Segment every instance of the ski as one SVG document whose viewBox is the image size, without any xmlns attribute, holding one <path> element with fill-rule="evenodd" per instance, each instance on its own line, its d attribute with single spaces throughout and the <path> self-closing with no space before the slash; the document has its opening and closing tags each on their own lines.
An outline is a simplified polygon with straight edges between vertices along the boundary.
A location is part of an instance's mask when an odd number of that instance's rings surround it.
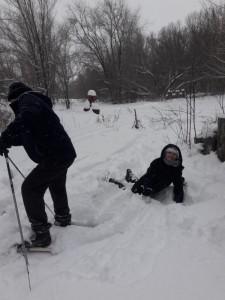
<svg viewBox="0 0 225 300">
<path fill-rule="evenodd" d="M 82 220 L 72 220 L 71 223 L 71 225 L 75 226 L 86 227 L 93 228 L 99 225 L 99 224 L 94 223 L 90 221 Z"/>
<path fill-rule="evenodd" d="M 23 253 L 24 251 L 24 250 L 29 253 L 50 253 L 52 252 L 52 248 L 50 246 L 46 247 L 32 247 L 32 246 L 29 242 L 25 241 L 25 245 L 24 249 L 22 244 L 17 244 L 13 245 L 15 246 L 18 253 Z"/>
<path fill-rule="evenodd" d="M 108 172 L 105 176 L 104 181 L 115 184 L 116 185 L 121 189 L 124 190 L 126 189 L 126 187 L 123 183 L 119 181 L 114 178 L 110 177 L 110 172 Z M 138 181 L 138 177 L 134 174 L 133 173 L 130 169 L 128 169 L 126 170 L 126 174 L 125 178 L 126 182 L 130 183 L 134 183 Z"/>
<path fill-rule="evenodd" d="M 76 226 L 85 227 L 93 228 L 99 225 L 100 224 L 95 223 L 91 221 L 83 220 L 72 220 L 71 223 L 66 226 L 62 226 L 55 221 L 54 223 L 53 221 L 53 225 L 57 226 L 58 227 L 68 227 L 72 225 L 72 226 Z"/>
<path fill-rule="evenodd" d="M 26 248 L 26 252 L 31 253 L 52 253 L 52 251 L 51 247 L 29 247 L 31 248 Z M 19 253 L 22 253 L 23 252 L 21 248 L 21 250 L 17 249 L 18 254 Z"/>
<path fill-rule="evenodd" d="M 127 188 L 120 182 L 113 178 L 109 178 L 108 182 L 113 183 L 119 187 L 120 188 L 124 190 Z"/>
<path fill-rule="evenodd" d="M 32 245 L 30 242 L 26 241 L 24 243 L 24 249 L 23 246 L 21 243 L 17 243 L 12 246 L 17 249 L 15 250 L 19 253 L 23 253 L 24 251 L 24 250 L 28 253 L 52 253 L 52 248 L 51 246 L 45 247 L 32 247 Z M 74 226 L 79 226 L 84 227 L 93 228 L 99 225 L 100 224 L 96 224 L 90 221 L 84 220 L 72 220 L 70 225 L 68 227 L 71 225 Z M 55 224 L 55 226 L 61 227 L 60 226 Z"/>
</svg>

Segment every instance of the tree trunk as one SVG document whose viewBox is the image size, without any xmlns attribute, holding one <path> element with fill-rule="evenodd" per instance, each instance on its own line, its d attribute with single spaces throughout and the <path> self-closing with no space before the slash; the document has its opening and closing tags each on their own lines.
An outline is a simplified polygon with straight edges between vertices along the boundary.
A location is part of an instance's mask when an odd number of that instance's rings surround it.
<svg viewBox="0 0 225 300">
<path fill-rule="evenodd" d="M 218 122 L 217 139 L 217 149 L 218 157 L 222 163 L 223 162 L 225 161 L 225 114 L 224 114 L 219 117 L 218 118 Z"/>
</svg>

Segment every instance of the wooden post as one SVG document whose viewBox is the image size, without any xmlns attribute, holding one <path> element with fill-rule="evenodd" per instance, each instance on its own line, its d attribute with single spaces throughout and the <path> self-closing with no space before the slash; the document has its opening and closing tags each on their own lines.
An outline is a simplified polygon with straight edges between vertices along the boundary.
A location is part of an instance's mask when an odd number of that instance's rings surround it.
<svg viewBox="0 0 225 300">
<path fill-rule="evenodd" d="M 139 119 L 138 121 L 136 109 L 134 109 L 135 117 L 134 123 L 132 127 L 132 128 L 135 127 L 137 129 L 141 128 L 139 127 L 143 128 L 144 128 L 144 127 L 141 122 Z"/>
<path fill-rule="evenodd" d="M 225 161 L 225 114 L 218 116 L 218 122 L 217 139 L 217 151 L 218 157 L 222 163 L 223 162 Z"/>
<path fill-rule="evenodd" d="M 135 110 L 134 108 L 135 116 L 135 122 L 134 127 L 137 129 L 139 129 L 139 122 L 137 118 L 136 108 Z"/>
</svg>

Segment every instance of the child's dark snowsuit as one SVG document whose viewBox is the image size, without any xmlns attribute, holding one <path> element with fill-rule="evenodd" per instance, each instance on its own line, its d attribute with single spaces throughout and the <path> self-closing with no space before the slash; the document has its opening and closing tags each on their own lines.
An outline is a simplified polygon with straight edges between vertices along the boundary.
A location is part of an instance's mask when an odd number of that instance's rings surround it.
<svg viewBox="0 0 225 300">
<path fill-rule="evenodd" d="M 167 187 L 173 182 L 174 188 L 174 201 L 178 203 L 183 203 L 183 185 L 184 179 L 182 176 L 182 171 L 184 168 L 182 165 L 182 156 L 180 150 L 177 146 L 169 143 L 166 147 L 164 147 L 159 158 L 153 160 L 146 172 L 140 179 L 133 180 L 133 181 L 129 179 L 128 173 L 132 171 L 128 170 L 125 179 L 129 182 L 135 182 L 132 188 L 132 192 L 147 196 L 152 196 Z M 172 164 L 165 160 L 165 153 L 168 148 L 175 148 L 179 154 L 179 158 Z"/>
</svg>

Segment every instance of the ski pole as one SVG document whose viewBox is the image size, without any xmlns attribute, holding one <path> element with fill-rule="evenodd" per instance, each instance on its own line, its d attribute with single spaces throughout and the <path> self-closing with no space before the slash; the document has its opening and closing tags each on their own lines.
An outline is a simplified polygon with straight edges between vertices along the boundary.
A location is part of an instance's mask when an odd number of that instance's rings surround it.
<svg viewBox="0 0 225 300">
<path fill-rule="evenodd" d="M 12 160 L 8 155 L 8 158 L 9 160 L 16 169 L 21 175 L 25 180 L 25 176 L 23 174 Z"/>
<path fill-rule="evenodd" d="M 31 289 L 31 285 L 29 272 L 27 252 L 26 251 L 25 243 L 23 234 L 22 229 L 19 213 L 16 198 L 13 184 L 12 177 L 12 176 L 9 164 L 8 154 L 5 150 L 4 154 L 6 161 L 7 168 L 8 172 L 11 189 L 13 197 L 14 204 L 16 213 L 17 221 L 18 221 L 18 225 L 20 233 L 22 245 L 22 250 L 26 265 L 27 274 L 28 278 L 29 285 L 30 291 Z"/>
<path fill-rule="evenodd" d="M 8 158 L 12 164 L 21 175 L 25 180 L 25 176 L 23 174 L 12 160 L 8 155 Z M 52 214 L 54 217 L 54 213 L 49 206 L 45 203 L 45 205 L 49 210 Z"/>
</svg>

